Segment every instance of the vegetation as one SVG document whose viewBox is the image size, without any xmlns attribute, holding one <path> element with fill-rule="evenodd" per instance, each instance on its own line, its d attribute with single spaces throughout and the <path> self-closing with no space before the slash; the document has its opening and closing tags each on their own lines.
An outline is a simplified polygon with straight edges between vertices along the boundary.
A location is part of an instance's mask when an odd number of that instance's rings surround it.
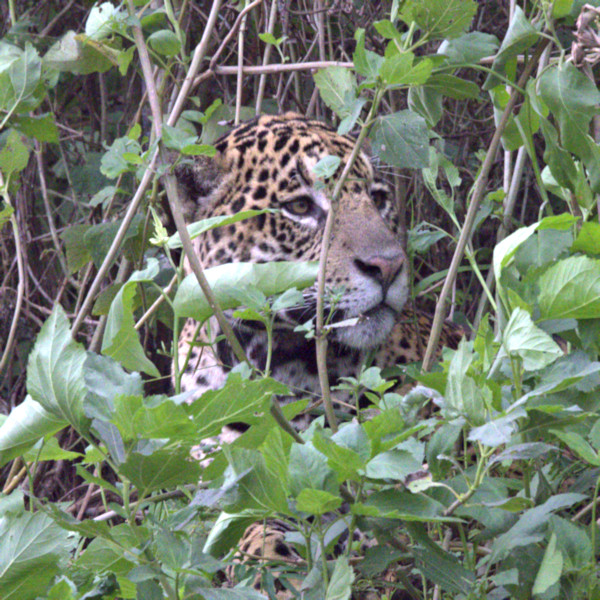
<svg viewBox="0 0 600 600">
<path fill-rule="evenodd" d="M 275 577 L 299 597 L 332 600 L 375 589 L 377 597 L 426 599 L 600 599 L 598 508 L 600 481 L 600 202 L 599 102 L 595 66 L 600 57 L 599 11 L 582 0 L 507 1 L 431 0 L 276 2 L 153 2 L 129 0 L 122 5 L 8 1 L 0 44 L 0 392 L 3 412 L 0 431 L 0 540 L 0 598 L 27 600 L 115 598 L 228 600 L 275 597 Z M 315 281 L 315 265 L 229 265 L 183 277 L 183 254 L 190 237 L 226 223 L 209 221 L 183 226 L 170 166 L 214 151 L 211 144 L 224 129 L 221 121 L 289 109 L 317 116 L 369 143 L 382 168 L 388 168 L 407 211 L 408 248 L 413 265 L 415 303 L 435 308 L 435 320 L 424 363 L 382 372 L 372 366 L 340 383 L 356 398 L 364 393 L 379 409 L 346 422 L 326 401 L 326 409 L 300 437 L 288 434 L 285 423 L 307 405 L 305 398 L 271 413 L 273 400 L 286 386 L 244 366 L 231 374 L 225 386 L 188 405 L 182 395 L 169 396 L 171 356 L 183 317 L 207 318 L 215 304 L 199 291 L 204 276 L 222 307 L 244 306 L 237 315 L 272 327 L 274 312 L 299 300 L 296 289 Z M 234 562 L 237 541 L 247 525 L 273 516 L 289 524 L 303 559 L 279 565 Z M 252 426 L 235 443 L 216 451 L 208 467 L 190 459 L 191 448 L 235 420 Z M 432 366 L 445 313 L 472 325 L 473 336 Z M 346 541 L 333 559 L 335 544 L 356 534 L 374 539 L 366 552 Z M 411 377 L 421 384 L 402 396 L 394 385 L 399 377 Z M 325 314 L 305 328 L 323 345 Z M 238 587 L 223 588 L 225 567 L 234 566 Z M 319 165 L 324 180 L 336 167 L 328 161 Z M 163 211 L 167 194 L 177 232 Z M 413 478 L 426 461 L 430 476 Z M 259 574 L 263 592 L 250 587 Z"/>
</svg>

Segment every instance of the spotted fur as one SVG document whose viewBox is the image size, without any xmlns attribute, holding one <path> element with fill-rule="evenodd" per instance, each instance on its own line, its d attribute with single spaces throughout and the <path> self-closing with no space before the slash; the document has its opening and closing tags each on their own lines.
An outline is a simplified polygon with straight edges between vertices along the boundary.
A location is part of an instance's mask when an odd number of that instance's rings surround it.
<svg viewBox="0 0 600 600">
<path fill-rule="evenodd" d="M 314 261 L 319 259 L 325 222 L 331 207 L 331 187 L 319 185 L 312 168 L 327 155 L 341 158 L 335 182 L 356 144 L 349 136 L 342 136 L 323 123 L 289 113 L 281 116 L 264 116 L 239 126 L 215 143 L 217 156 L 178 168 L 177 175 L 189 222 L 252 209 L 278 209 L 230 226 L 210 230 L 193 242 L 204 269 L 229 262 Z M 356 319 L 355 325 L 334 328 L 328 338 L 328 366 L 330 382 L 344 376 L 355 376 L 367 354 L 379 346 L 373 362 L 381 368 L 421 360 L 431 324 L 428 316 L 404 308 L 409 294 L 409 275 L 405 252 L 400 242 L 400 214 L 388 187 L 379 177 L 366 153 L 360 152 L 333 208 L 335 215 L 326 271 L 326 288 L 341 290 L 334 308 L 333 321 Z M 281 312 L 278 318 L 273 343 L 272 377 L 284 382 L 297 395 L 320 395 L 314 343 L 292 329 L 315 315 L 316 288 L 304 290 L 304 307 Z M 181 388 L 198 396 L 206 390 L 221 387 L 236 360 L 224 341 L 211 345 L 208 330 L 200 331 L 200 344 L 196 343 L 197 324 L 190 319 L 184 326 L 179 344 L 179 362 L 186 365 Z M 284 532 L 274 527 L 253 526 L 246 532 L 240 547 L 249 554 L 296 559 L 296 555 L 283 544 Z M 261 370 L 266 365 L 266 333 L 252 323 L 236 321 L 229 315 L 236 333 L 251 362 Z M 445 329 L 443 343 L 454 347 L 460 336 L 454 329 Z M 310 416 L 297 418 L 296 427 L 306 427 Z M 215 321 L 209 329 L 213 340 L 220 334 Z"/>
</svg>

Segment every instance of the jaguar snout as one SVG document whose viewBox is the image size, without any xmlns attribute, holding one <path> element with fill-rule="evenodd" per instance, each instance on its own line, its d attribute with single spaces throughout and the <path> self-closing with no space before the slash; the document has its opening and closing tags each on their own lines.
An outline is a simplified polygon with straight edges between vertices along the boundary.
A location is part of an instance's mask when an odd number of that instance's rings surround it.
<svg viewBox="0 0 600 600">
<path fill-rule="evenodd" d="M 381 286 L 383 295 L 385 297 L 390 287 L 400 275 L 402 270 L 406 263 L 406 256 L 403 250 L 399 250 L 391 252 L 371 255 L 367 257 L 355 258 L 354 265 L 361 274 L 375 281 Z"/>
</svg>

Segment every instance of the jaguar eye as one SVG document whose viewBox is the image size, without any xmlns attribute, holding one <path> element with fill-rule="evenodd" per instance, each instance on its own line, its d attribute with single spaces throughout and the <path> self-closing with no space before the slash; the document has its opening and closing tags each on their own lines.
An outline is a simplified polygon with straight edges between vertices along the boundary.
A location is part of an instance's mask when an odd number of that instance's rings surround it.
<svg viewBox="0 0 600 600">
<path fill-rule="evenodd" d="M 313 204 L 312 200 L 308 197 L 301 197 L 289 202 L 285 203 L 284 208 L 290 213 L 297 216 L 305 216 L 311 213 L 313 208 Z"/>
</svg>

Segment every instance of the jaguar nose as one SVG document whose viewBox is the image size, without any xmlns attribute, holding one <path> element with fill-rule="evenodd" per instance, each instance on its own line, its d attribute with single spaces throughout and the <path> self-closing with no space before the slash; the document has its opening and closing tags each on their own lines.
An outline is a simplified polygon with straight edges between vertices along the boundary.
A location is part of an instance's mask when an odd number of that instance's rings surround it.
<svg viewBox="0 0 600 600">
<path fill-rule="evenodd" d="M 391 285 L 399 274 L 406 260 L 406 256 L 404 252 L 395 252 L 391 254 L 386 255 L 382 254 L 378 254 L 367 257 L 355 258 L 354 263 L 357 269 L 363 274 L 376 281 L 381 285 L 384 296 Z"/>
</svg>

